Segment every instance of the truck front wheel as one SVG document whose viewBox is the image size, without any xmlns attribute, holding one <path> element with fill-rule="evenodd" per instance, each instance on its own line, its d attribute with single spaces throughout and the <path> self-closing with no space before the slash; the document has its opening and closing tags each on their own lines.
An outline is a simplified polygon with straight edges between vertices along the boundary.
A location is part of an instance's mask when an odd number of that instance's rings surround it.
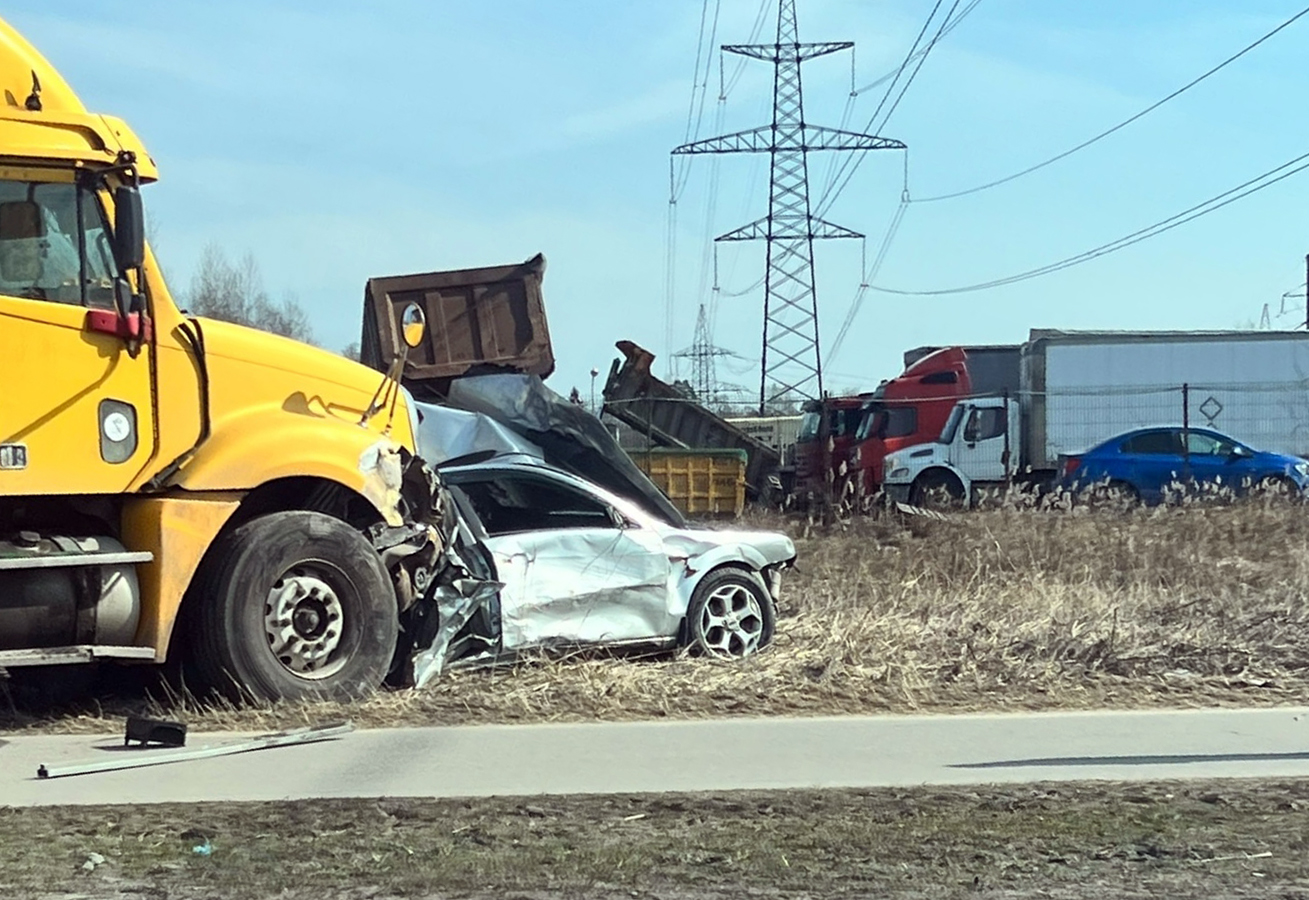
<svg viewBox="0 0 1309 900">
<path fill-rule="evenodd" d="M 936 470 L 924 473 L 916 480 L 912 488 L 910 498 L 912 505 L 928 509 L 957 509 L 965 506 L 965 494 L 963 486 L 955 476 L 949 472 Z"/>
<path fill-rule="evenodd" d="M 269 514 L 246 522 L 219 539 L 197 576 L 190 614 L 190 645 L 195 671 L 205 686 L 235 698 L 282 699 L 350 699 L 369 693 L 382 683 L 394 651 L 398 630 L 396 601 L 389 577 L 376 551 L 359 532 L 335 518 L 315 512 L 292 511 Z"/>
</svg>

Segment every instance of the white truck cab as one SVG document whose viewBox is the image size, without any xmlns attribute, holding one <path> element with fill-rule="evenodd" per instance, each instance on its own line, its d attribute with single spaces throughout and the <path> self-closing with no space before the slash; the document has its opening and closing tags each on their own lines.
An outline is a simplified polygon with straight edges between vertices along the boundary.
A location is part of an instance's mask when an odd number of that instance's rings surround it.
<svg viewBox="0 0 1309 900">
<path fill-rule="evenodd" d="M 1017 401 L 996 397 L 964 400 L 954 407 L 937 441 L 899 450 L 887 457 L 884 466 L 884 490 L 890 499 L 922 506 L 975 502 L 978 488 L 1004 484 L 1016 473 L 1017 462 L 1020 458 L 1020 410 Z"/>
</svg>

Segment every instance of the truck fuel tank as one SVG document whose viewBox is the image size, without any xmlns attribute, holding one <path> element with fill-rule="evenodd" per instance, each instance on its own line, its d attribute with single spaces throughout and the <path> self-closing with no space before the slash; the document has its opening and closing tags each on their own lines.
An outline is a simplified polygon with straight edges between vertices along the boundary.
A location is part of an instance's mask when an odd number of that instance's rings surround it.
<svg viewBox="0 0 1309 900">
<path fill-rule="evenodd" d="M 149 560 L 149 554 L 132 554 L 113 538 L 52 536 L 27 531 L 0 542 L 0 651 L 84 644 L 130 645 L 135 635 L 140 615 L 140 595 L 134 563 Z"/>
</svg>

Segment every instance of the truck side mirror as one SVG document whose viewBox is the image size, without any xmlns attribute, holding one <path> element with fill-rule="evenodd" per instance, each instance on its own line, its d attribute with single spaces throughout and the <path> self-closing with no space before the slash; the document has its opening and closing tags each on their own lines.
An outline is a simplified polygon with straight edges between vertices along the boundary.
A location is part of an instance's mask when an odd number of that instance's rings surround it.
<svg viewBox="0 0 1309 900">
<path fill-rule="evenodd" d="M 135 186 L 124 185 L 117 188 L 114 193 L 115 216 L 113 245 L 115 257 L 121 271 L 127 271 L 139 268 L 143 265 L 145 257 L 144 211 L 139 190 Z"/>
</svg>

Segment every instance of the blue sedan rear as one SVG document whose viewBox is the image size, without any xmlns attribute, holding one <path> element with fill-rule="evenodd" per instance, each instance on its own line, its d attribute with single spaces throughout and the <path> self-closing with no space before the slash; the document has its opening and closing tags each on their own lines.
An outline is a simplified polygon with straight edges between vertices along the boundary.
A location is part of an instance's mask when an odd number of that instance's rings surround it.
<svg viewBox="0 0 1309 900">
<path fill-rule="evenodd" d="M 1083 454 L 1062 456 L 1057 487 L 1077 492 L 1092 486 L 1104 486 L 1117 493 L 1131 494 L 1148 503 L 1159 503 L 1167 489 L 1210 485 L 1229 488 L 1239 493 L 1258 486 L 1279 486 L 1297 496 L 1309 488 L 1309 463 L 1299 457 L 1254 450 L 1227 436 L 1207 429 L 1163 427 L 1132 431 L 1110 439 Z"/>
</svg>

